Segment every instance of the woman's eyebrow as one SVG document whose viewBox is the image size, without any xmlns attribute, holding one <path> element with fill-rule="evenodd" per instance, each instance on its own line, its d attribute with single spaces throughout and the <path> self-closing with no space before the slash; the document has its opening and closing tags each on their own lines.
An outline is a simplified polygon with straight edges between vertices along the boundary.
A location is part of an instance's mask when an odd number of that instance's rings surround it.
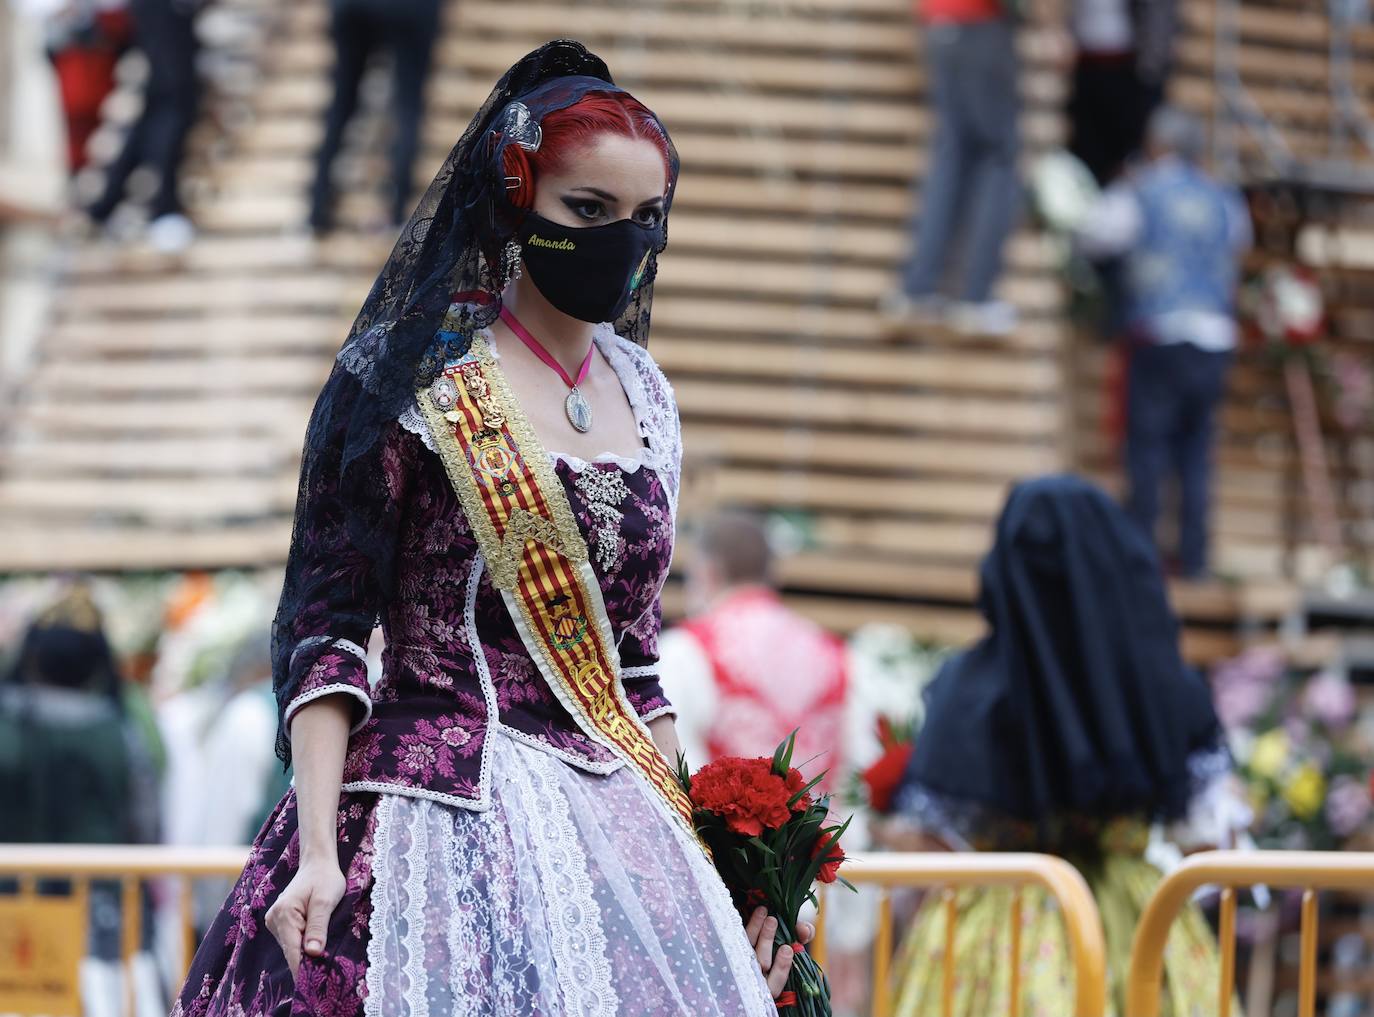
<svg viewBox="0 0 1374 1017">
<path fill-rule="evenodd" d="M 618 203 L 616 196 L 599 188 L 588 186 L 578 186 L 571 189 L 575 191 L 584 191 L 589 193 L 602 200 L 612 204 Z"/>
<path fill-rule="evenodd" d="M 655 207 L 660 207 L 664 204 L 664 200 L 663 196 L 656 196 L 646 200 L 639 205 L 638 208 Z"/>
</svg>

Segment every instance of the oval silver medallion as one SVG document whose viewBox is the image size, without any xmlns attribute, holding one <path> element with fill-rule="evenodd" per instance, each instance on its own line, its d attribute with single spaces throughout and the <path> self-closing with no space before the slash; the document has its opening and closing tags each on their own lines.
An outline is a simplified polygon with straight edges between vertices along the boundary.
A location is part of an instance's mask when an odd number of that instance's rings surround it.
<svg viewBox="0 0 1374 1017">
<path fill-rule="evenodd" d="M 590 431 L 592 424 L 592 414 L 590 405 L 576 386 L 569 393 L 565 401 L 565 411 L 569 421 L 575 429 L 582 433 L 586 433 Z"/>
</svg>

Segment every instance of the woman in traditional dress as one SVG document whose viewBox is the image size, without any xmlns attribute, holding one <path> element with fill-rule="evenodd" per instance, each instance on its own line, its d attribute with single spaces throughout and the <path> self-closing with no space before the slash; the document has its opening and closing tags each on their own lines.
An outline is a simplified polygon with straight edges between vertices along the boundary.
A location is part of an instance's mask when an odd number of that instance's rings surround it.
<svg viewBox="0 0 1374 1017">
<path fill-rule="evenodd" d="M 656 677 L 661 590 L 671 559 L 682 450 L 673 392 L 645 348 L 657 254 L 663 249 L 679 160 L 654 114 L 614 85 L 604 63 L 577 44 L 558 40 L 528 55 L 506 73 L 444 163 L 374 286 L 319 398 L 307 432 L 295 528 L 274 635 L 274 681 L 281 711 L 279 754 L 294 761 L 296 781 L 256 840 L 246 870 L 197 954 L 175 1015 L 243 1015 L 547 1015 L 769 1016 L 791 964 L 791 948 L 772 949 L 773 921 L 756 912 L 747 931 L 690 826 L 689 809 L 667 763 L 677 752 L 671 711 Z M 386 638 L 381 680 L 369 689 L 363 650 L 378 616 Z"/>
<path fill-rule="evenodd" d="M 1013 490 L 997 526 L 995 545 L 983 563 L 981 605 L 991 631 L 980 643 L 949 660 L 927 689 L 927 713 L 883 840 L 891 847 L 1048 852 L 1067 858 L 1085 873 L 1103 920 L 1112 990 L 1110 1010 L 1120 1013 L 1131 938 L 1161 873 L 1146 857 L 1154 828 L 1188 849 L 1225 838 L 1230 758 L 1205 682 L 1180 658 L 1178 625 L 1171 611 L 1154 550 L 1117 505 L 1088 482 L 1070 476 L 1026 482 Z M 988 887 L 959 893 L 954 962 L 956 1017 L 999 1017 L 1009 1012 L 1012 890 Z M 1028 888 L 1022 907 L 1021 1010 L 1015 1017 L 1060 1017 L 1073 1011 L 1073 971 L 1061 918 L 1052 899 Z M 942 1013 L 946 925 L 942 903 L 932 899 L 919 912 L 902 950 L 896 1014 L 907 1017 Z M 1166 1013 L 1192 1015 L 1198 1000 L 1213 1001 L 1219 972 L 1217 944 L 1200 911 L 1192 907 L 1176 924 L 1165 951 Z"/>
</svg>

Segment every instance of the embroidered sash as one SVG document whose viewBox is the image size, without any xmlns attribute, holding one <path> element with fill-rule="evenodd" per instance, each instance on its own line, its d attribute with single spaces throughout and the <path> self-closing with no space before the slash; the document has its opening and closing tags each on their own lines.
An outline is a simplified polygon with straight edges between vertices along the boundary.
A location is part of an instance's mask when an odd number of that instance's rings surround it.
<svg viewBox="0 0 1374 1017">
<path fill-rule="evenodd" d="M 520 409 L 481 335 L 462 358 L 447 364 L 441 376 L 416 396 L 434 437 L 436 448 L 472 527 L 496 588 L 500 590 L 526 647 L 551 689 L 585 732 L 637 768 L 691 832 L 691 805 L 666 760 L 653 742 L 647 727 L 627 702 L 619 678 L 619 653 L 598 581 L 590 563 L 587 546 L 547 454 Z"/>
</svg>

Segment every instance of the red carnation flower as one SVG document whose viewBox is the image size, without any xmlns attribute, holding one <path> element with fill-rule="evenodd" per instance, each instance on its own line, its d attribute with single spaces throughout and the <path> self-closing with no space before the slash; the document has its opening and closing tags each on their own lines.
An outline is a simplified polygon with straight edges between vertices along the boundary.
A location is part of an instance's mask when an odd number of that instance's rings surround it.
<svg viewBox="0 0 1374 1017">
<path fill-rule="evenodd" d="M 822 831 L 812 851 L 812 860 L 822 856 L 824 860 L 817 876 L 818 881 L 829 884 L 835 882 L 838 877 L 840 867 L 845 860 L 845 853 L 836 840 L 835 828 Z"/>
<path fill-rule="evenodd" d="M 885 814 L 891 811 L 895 795 L 900 785 L 910 758 L 914 750 L 914 745 L 908 742 L 894 744 L 886 748 L 882 756 L 862 773 L 861 777 L 868 790 L 870 803 L 876 812 Z"/>
<path fill-rule="evenodd" d="M 690 797 L 697 807 L 722 817 L 732 831 L 748 836 L 758 836 L 766 829 L 778 829 L 790 818 L 791 812 L 787 804 L 791 794 L 784 779 L 772 773 L 770 760 L 726 758 L 705 765 L 692 779 Z"/>
<path fill-rule="evenodd" d="M 784 781 L 789 799 L 798 794 L 808 784 L 806 779 L 797 768 L 790 768 Z M 813 799 L 810 793 L 801 796 L 793 806 L 793 810 L 797 812 L 803 812 L 810 808 L 813 803 Z"/>
</svg>

